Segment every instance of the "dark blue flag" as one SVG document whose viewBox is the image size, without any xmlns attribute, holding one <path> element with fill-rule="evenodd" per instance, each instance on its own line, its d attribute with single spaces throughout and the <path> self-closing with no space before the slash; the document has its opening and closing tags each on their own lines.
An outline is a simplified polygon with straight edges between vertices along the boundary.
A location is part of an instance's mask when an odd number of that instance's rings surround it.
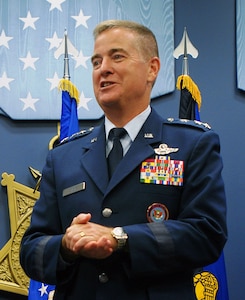
<svg viewBox="0 0 245 300">
<path fill-rule="evenodd" d="M 209 299 L 210 300 L 229 300 L 228 288 L 226 275 L 226 271 L 223 251 L 218 260 L 212 264 L 204 267 L 200 270 L 194 275 L 194 284 L 197 300 Z"/>
<path fill-rule="evenodd" d="M 220 257 L 215 263 L 209 265 L 202 268 L 195 274 L 193 279 L 194 281 L 195 292 L 197 300 L 229 300 L 228 289 L 224 256 L 223 251 Z M 190 76 L 186 75 L 179 76 L 176 84 L 177 88 L 181 90 L 180 102 L 179 109 L 179 118 L 185 119 L 196 120 L 200 121 L 200 117 L 201 95 L 198 87 L 191 78 Z"/>
<path fill-rule="evenodd" d="M 178 78 L 176 86 L 181 92 L 179 110 L 179 118 L 183 119 L 196 120 L 200 120 L 199 111 L 200 111 L 201 103 L 201 95 L 198 87 L 191 78 L 190 76 L 186 75 L 182 75 L 178 77 Z"/>
<path fill-rule="evenodd" d="M 218 284 L 217 296 L 213 299 L 220 300 L 229 300 L 228 289 L 226 274 L 226 272 L 224 256 L 223 251 L 219 259 L 214 263 L 205 267 L 204 270 L 209 272 L 215 276 L 217 280 Z"/>
</svg>

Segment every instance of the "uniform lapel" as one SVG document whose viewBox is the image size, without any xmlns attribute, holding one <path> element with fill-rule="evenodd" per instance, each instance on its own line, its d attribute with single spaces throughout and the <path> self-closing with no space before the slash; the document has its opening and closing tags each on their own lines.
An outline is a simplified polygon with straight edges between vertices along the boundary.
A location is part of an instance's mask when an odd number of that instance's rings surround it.
<svg viewBox="0 0 245 300">
<path fill-rule="evenodd" d="M 154 155 L 154 144 L 158 144 L 162 138 L 162 126 L 163 120 L 153 109 L 145 123 L 142 127 L 138 135 L 125 156 L 119 164 L 110 181 L 107 189 L 106 194 L 108 193 L 121 181 L 132 171 L 138 166 L 147 158 Z"/>
<path fill-rule="evenodd" d="M 108 173 L 107 162 L 105 156 L 105 139 L 104 124 L 98 128 L 95 129 L 91 138 L 87 145 L 85 145 L 85 151 L 82 157 L 82 164 L 86 170 L 89 175 L 91 179 L 104 194 L 108 184 Z"/>
<path fill-rule="evenodd" d="M 162 139 L 162 128 L 163 120 L 153 109 L 148 118 L 142 127 L 138 135 L 125 156 L 119 164 L 110 181 L 109 182 L 107 162 L 105 155 L 105 146 L 106 148 L 104 126 L 103 125 L 95 129 L 87 145 L 84 146 L 85 150 L 82 156 L 82 164 L 92 180 L 105 196 L 121 181 L 147 158 L 154 155 L 154 145 L 157 145 Z"/>
</svg>

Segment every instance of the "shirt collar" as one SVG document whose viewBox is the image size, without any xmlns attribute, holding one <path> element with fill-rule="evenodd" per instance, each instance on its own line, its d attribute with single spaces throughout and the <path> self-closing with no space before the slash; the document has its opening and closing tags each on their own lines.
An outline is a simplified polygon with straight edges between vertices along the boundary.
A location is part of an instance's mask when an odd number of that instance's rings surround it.
<svg viewBox="0 0 245 300">
<path fill-rule="evenodd" d="M 131 140 L 134 141 L 141 128 L 148 117 L 151 111 L 151 108 L 148 104 L 148 107 L 142 112 L 135 117 L 124 126 L 124 127 L 128 134 Z M 105 129 L 106 139 L 107 141 L 109 133 L 112 128 L 116 127 L 106 116 L 105 119 Z"/>
</svg>

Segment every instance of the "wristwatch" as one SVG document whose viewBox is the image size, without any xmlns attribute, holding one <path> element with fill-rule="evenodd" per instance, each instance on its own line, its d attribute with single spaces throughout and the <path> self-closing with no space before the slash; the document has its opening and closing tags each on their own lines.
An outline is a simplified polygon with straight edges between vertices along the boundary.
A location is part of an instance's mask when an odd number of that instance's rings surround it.
<svg viewBox="0 0 245 300">
<path fill-rule="evenodd" d="M 111 232 L 112 236 L 117 240 L 118 248 L 119 250 L 125 247 L 128 237 L 128 236 L 124 231 L 122 227 L 115 227 Z"/>
</svg>

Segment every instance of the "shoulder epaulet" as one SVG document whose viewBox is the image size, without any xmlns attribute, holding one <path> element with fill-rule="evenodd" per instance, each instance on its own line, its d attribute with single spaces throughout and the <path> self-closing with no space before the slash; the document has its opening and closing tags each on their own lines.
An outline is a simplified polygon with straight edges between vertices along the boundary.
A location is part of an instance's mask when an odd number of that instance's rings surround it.
<svg viewBox="0 0 245 300">
<path fill-rule="evenodd" d="M 206 123 L 196 120 L 181 119 L 167 118 L 166 121 L 169 124 L 174 124 L 185 125 L 189 126 L 198 127 L 204 130 L 211 130 L 211 126 L 207 123 Z"/>
<path fill-rule="evenodd" d="M 89 134 L 93 131 L 94 127 L 90 127 L 90 128 L 86 130 L 82 130 L 70 136 L 65 138 L 61 141 L 60 142 L 57 146 L 62 145 L 69 142 L 85 136 Z"/>
</svg>

